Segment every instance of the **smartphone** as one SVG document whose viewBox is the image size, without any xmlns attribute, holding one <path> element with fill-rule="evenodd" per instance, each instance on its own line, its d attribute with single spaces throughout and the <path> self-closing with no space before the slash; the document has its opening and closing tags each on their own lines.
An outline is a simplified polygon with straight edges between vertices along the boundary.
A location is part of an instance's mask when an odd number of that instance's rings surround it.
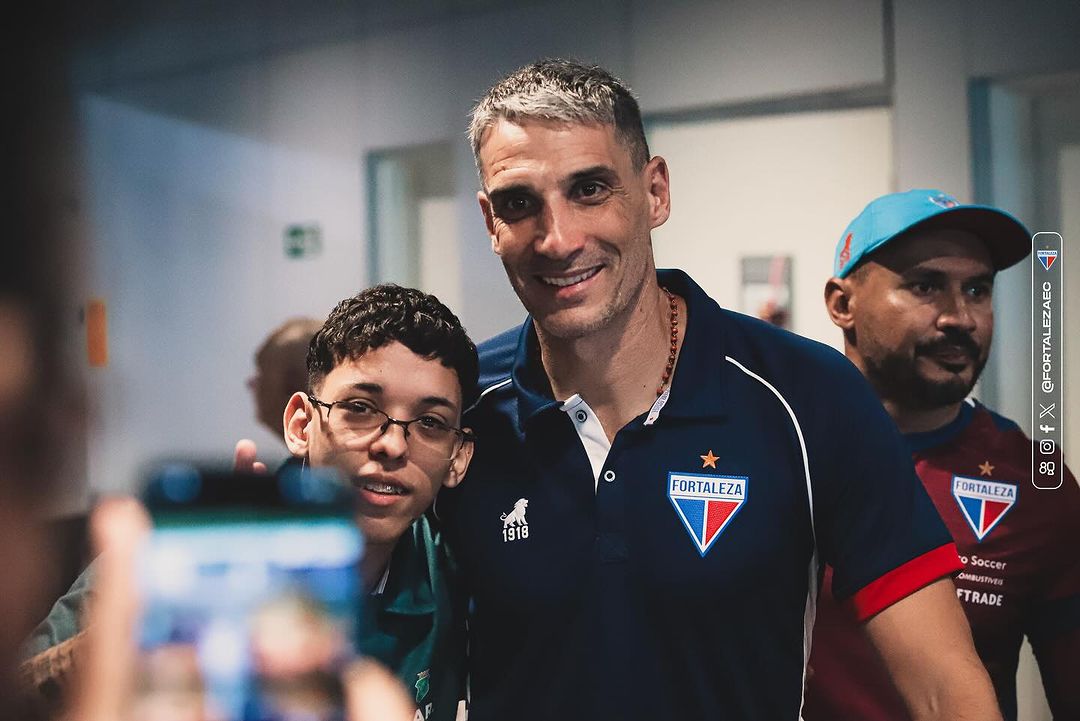
<svg viewBox="0 0 1080 721">
<path fill-rule="evenodd" d="M 276 475 L 243 474 L 171 463 L 152 473 L 142 496 L 155 525 L 138 562 L 143 608 L 140 630 L 135 718 L 148 721 L 190 721 L 277 720 L 329 721 L 344 718 L 340 671 L 354 657 L 362 593 L 358 566 L 364 546 L 353 516 L 353 494 L 329 471 L 288 466 Z"/>
</svg>

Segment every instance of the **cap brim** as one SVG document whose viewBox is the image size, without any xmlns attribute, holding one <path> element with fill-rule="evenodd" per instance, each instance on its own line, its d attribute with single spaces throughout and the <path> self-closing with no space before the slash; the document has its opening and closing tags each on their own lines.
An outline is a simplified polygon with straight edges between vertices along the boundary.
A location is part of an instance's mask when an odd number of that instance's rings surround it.
<svg viewBox="0 0 1080 721">
<path fill-rule="evenodd" d="M 1010 267 L 1029 255 L 1031 251 L 1031 237 L 1026 227 L 1011 215 L 998 209 L 986 206 L 966 205 L 945 210 L 910 226 L 901 232 L 906 233 L 914 230 L 941 229 L 951 229 L 969 231 L 985 242 L 990 252 L 995 269 L 1000 270 Z"/>
</svg>

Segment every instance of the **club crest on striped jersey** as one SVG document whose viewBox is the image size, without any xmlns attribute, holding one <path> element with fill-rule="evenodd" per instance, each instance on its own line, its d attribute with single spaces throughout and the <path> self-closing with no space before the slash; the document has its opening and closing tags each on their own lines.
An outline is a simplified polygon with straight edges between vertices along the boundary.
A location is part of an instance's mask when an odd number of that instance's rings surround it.
<svg viewBox="0 0 1080 721">
<path fill-rule="evenodd" d="M 700 553 L 703 557 L 715 541 L 731 522 L 746 501 L 748 477 L 712 474 L 669 472 L 667 491 L 668 498 Z"/>
<path fill-rule="evenodd" d="M 978 541 L 982 541 L 1001 520 L 1017 501 L 1018 485 L 984 479 L 954 476 L 952 486 L 953 495 Z"/>
</svg>

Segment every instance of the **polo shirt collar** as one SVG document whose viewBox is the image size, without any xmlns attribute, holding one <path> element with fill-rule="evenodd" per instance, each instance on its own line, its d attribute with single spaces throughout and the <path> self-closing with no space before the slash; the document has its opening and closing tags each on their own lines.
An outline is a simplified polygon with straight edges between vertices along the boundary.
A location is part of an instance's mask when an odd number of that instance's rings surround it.
<svg viewBox="0 0 1080 721">
<path fill-rule="evenodd" d="M 952 421 L 937 429 L 930 431 L 904 434 L 904 438 L 912 454 L 922 453 L 934 448 L 951 442 L 969 427 L 974 417 L 975 411 L 974 403 L 966 401 L 961 404 L 958 414 Z"/>
<path fill-rule="evenodd" d="M 520 331 L 512 372 L 513 385 L 517 391 L 518 421 L 519 428 L 523 429 L 529 420 L 536 415 L 552 407 L 558 407 L 559 403 L 555 400 L 550 384 L 543 367 L 538 340 L 532 318 L 528 316 Z"/>
<path fill-rule="evenodd" d="M 724 325 L 721 308 L 687 274 L 679 270 L 658 270 L 657 275 L 659 284 L 685 299 L 689 318 L 681 320 L 686 324 L 683 343 L 671 385 L 669 399 L 660 414 L 682 417 L 716 417 L 722 415 L 722 400 L 724 360 L 722 329 Z M 531 315 L 521 327 L 512 373 L 513 384 L 517 392 L 518 418 L 519 429 L 523 429 L 531 418 L 546 410 L 559 407 L 542 364 L 539 343 Z"/>
<path fill-rule="evenodd" d="M 377 603 L 386 612 L 405 615 L 420 615 L 433 614 L 436 609 L 435 595 L 433 590 L 428 555 L 425 548 L 417 542 L 416 533 L 423 530 L 412 527 L 402 536 L 395 548 L 389 563 L 386 580 L 382 592 L 368 599 Z"/>
<path fill-rule="evenodd" d="M 685 334 L 672 380 L 669 399 L 660 416 L 695 418 L 723 416 L 724 378 L 726 369 L 724 331 L 728 326 L 721 307 L 682 270 L 659 270 L 658 283 L 686 301 L 688 318 L 684 319 Z"/>
</svg>

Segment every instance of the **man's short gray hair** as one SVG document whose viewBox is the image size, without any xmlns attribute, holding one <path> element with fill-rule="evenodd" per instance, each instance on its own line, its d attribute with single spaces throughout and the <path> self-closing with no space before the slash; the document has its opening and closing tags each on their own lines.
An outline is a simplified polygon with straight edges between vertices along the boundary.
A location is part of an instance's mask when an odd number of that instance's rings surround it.
<svg viewBox="0 0 1080 721">
<path fill-rule="evenodd" d="M 619 139 L 629 151 L 635 168 L 640 170 L 650 158 L 638 104 L 627 86 L 605 69 L 562 59 L 544 59 L 519 69 L 498 81 L 472 109 L 469 136 L 477 167 L 480 172 L 480 147 L 485 131 L 501 118 L 516 123 L 533 120 L 613 126 Z"/>
</svg>

